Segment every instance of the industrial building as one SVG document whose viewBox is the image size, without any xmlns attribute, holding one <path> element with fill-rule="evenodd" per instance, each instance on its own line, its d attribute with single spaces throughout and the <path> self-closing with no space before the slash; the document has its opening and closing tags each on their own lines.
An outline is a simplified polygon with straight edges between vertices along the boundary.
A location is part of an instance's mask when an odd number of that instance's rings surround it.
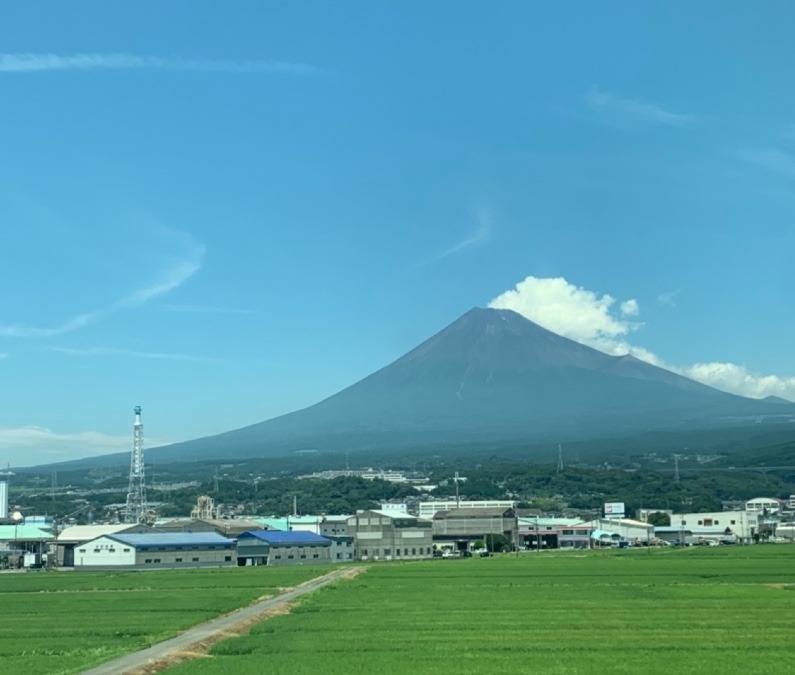
<svg viewBox="0 0 795 675">
<path fill-rule="evenodd" d="M 433 538 L 439 548 L 450 548 L 461 551 L 470 550 L 475 541 L 485 541 L 487 536 L 498 535 L 505 536 L 512 546 L 516 546 L 518 539 L 518 523 L 515 511 L 512 507 L 489 507 L 485 508 L 464 508 L 439 511 L 433 516 Z"/>
<path fill-rule="evenodd" d="M 433 518 L 437 512 L 459 509 L 472 509 L 495 508 L 507 509 L 515 506 L 515 502 L 508 500 L 483 500 L 479 501 L 457 500 L 449 500 L 445 501 L 432 501 L 420 502 L 418 506 L 418 515 L 422 518 Z"/>
<path fill-rule="evenodd" d="M 0 567 L 19 568 L 23 567 L 38 566 L 44 564 L 49 546 L 54 537 L 51 531 L 38 525 L 32 525 L 19 522 L 12 524 L 0 525 Z"/>
<path fill-rule="evenodd" d="M 728 541 L 742 543 L 752 543 L 760 530 L 760 514 L 750 511 L 729 511 L 694 513 L 681 513 L 672 515 L 670 527 L 655 528 L 656 537 L 680 544 L 688 544 L 712 541 Z"/>
<path fill-rule="evenodd" d="M 59 533 L 55 541 L 55 564 L 59 567 L 73 567 L 75 558 L 75 548 L 104 535 L 121 534 L 143 533 L 152 532 L 152 528 L 142 524 L 134 524 L 118 523 L 116 524 L 82 525 L 68 527 Z"/>
<path fill-rule="evenodd" d="M 375 510 L 365 510 L 347 518 L 348 531 L 354 535 L 354 557 L 358 560 L 394 560 L 431 558 L 433 554 L 433 527 L 431 521 L 411 516 Z"/>
<path fill-rule="evenodd" d="M 310 564 L 331 562 L 331 540 L 311 532 L 297 531 L 258 530 L 241 534 L 237 542 L 237 565 L 242 566 Z"/>
<path fill-rule="evenodd" d="M 257 519 L 247 518 L 222 519 L 218 518 L 163 518 L 155 521 L 154 526 L 157 530 L 164 532 L 184 532 L 188 533 L 213 532 L 229 538 L 234 538 L 247 531 L 264 529 Z"/>
<path fill-rule="evenodd" d="M 236 565 L 236 541 L 214 533 L 172 533 L 151 532 L 143 534 L 120 533 L 104 535 L 78 546 L 74 551 L 74 569 L 138 569 L 200 567 L 227 567 Z"/>
<path fill-rule="evenodd" d="M 348 519 L 351 516 L 329 516 L 324 518 L 320 526 L 320 534 L 331 541 L 331 561 L 338 562 L 350 561 L 354 560 L 355 540 L 352 529 L 348 526 Z"/>
</svg>

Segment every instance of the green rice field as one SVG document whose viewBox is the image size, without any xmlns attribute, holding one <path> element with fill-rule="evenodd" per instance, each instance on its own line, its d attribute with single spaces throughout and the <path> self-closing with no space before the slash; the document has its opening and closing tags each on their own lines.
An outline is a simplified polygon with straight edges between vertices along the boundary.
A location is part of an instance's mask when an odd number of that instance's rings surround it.
<svg viewBox="0 0 795 675">
<path fill-rule="evenodd" d="M 501 557 L 372 564 L 354 580 L 341 581 L 302 598 L 290 613 L 256 624 L 249 635 L 222 641 L 211 647 L 210 656 L 174 666 L 168 673 L 486 673 L 710 673 L 793 672 L 791 640 L 795 630 L 795 545 L 650 550 L 646 549 L 509 555 Z M 0 662 L 3 672 L 74 673 L 171 637 L 187 628 L 329 571 L 330 566 L 285 568 L 247 568 L 109 573 L 33 573 L 0 575 Z"/>
<path fill-rule="evenodd" d="M 792 641 L 795 631 L 795 545 L 736 547 L 531 554 L 490 558 L 375 564 L 354 580 L 341 582 L 305 597 L 291 613 L 257 624 L 249 635 L 220 642 L 211 648 L 210 657 L 175 666 L 168 673 L 539 673 L 757 673 L 795 671 Z"/>
<path fill-rule="evenodd" d="M 165 570 L 138 572 L 48 572 L 1 574 L 0 582 L 0 671 L 7 673 L 33 673 L 37 675 L 60 673 L 76 673 L 97 664 L 170 638 L 185 629 L 246 605 L 259 598 L 278 594 L 280 588 L 293 586 L 330 571 L 328 566 L 316 567 L 275 568 L 256 567 L 223 569 Z"/>
</svg>

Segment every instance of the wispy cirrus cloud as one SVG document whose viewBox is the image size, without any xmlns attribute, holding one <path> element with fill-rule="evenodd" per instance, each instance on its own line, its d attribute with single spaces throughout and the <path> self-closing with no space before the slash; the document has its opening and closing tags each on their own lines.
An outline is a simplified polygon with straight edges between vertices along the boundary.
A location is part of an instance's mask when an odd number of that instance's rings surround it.
<svg viewBox="0 0 795 675">
<path fill-rule="evenodd" d="M 615 356 L 630 354 L 639 359 L 724 391 L 750 397 L 759 398 L 772 395 L 795 401 L 795 377 L 760 374 L 738 364 L 714 362 L 680 366 L 671 365 L 647 349 L 630 343 L 626 337 L 644 325 L 626 318 L 640 313 L 640 306 L 635 300 L 628 300 L 618 304 L 619 311 L 615 312 L 616 299 L 609 295 L 597 293 L 572 284 L 564 278 L 538 278 L 529 276 L 511 289 L 499 295 L 489 303 L 489 307 L 513 310 L 545 328 L 578 342 Z"/>
<path fill-rule="evenodd" d="M 224 307 L 205 305 L 191 305 L 169 304 L 159 305 L 159 309 L 166 311 L 182 313 L 230 314 L 245 315 L 249 315 L 258 314 L 257 310 Z"/>
<path fill-rule="evenodd" d="M 790 153 L 776 148 L 757 148 L 740 150 L 740 154 L 745 160 L 769 170 L 785 175 L 791 178 L 795 178 L 795 154 Z"/>
<path fill-rule="evenodd" d="M 692 120 L 691 116 L 673 112 L 656 103 L 646 102 L 638 98 L 624 98 L 602 90 L 596 86 L 592 86 L 584 96 L 585 103 L 593 111 L 606 121 L 620 126 L 632 124 L 644 124 L 678 126 L 683 126 Z"/>
<path fill-rule="evenodd" d="M 417 269 L 453 256 L 471 247 L 482 244 L 490 240 L 492 232 L 492 220 L 490 212 L 487 209 L 483 208 L 478 211 L 478 227 L 473 231 L 448 248 L 426 260 L 415 265 L 412 269 Z"/>
<path fill-rule="evenodd" d="M 200 363 L 214 363 L 218 360 L 206 357 L 202 357 L 185 354 L 175 353 L 150 352 L 144 351 L 102 347 L 81 348 L 51 347 L 52 351 L 70 356 L 78 356 L 97 357 L 112 356 L 150 359 L 159 360 L 167 360 L 193 362 Z"/>
<path fill-rule="evenodd" d="M 179 241 L 180 250 L 177 254 L 166 257 L 160 271 L 150 283 L 121 298 L 109 306 L 76 315 L 57 325 L 46 327 L 41 327 L 22 324 L 0 325 L 0 337 L 19 338 L 43 338 L 56 336 L 76 330 L 122 310 L 142 305 L 150 300 L 163 295 L 179 287 L 194 275 L 201 267 L 206 251 L 206 247 L 194 239 L 190 234 L 171 230 L 164 230 L 174 239 Z"/>
<path fill-rule="evenodd" d="M 21 53 L 0 53 L 0 72 L 11 73 L 33 73 L 76 70 L 81 71 L 146 69 L 180 71 L 235 73 L 309 73 L 319 70 L 308 64 L 278 61 L 241 61 L 202 59 L 188 59 L 176 56 L 163 57 L 139 55 L 127 53 L 81 53 L 69 55 L 25 52 Z"/>
</svg>

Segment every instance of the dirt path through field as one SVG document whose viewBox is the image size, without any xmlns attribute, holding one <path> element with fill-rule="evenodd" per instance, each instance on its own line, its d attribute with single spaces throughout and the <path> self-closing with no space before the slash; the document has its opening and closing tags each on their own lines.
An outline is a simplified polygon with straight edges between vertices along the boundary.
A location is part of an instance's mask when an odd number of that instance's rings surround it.
<svg viewBox="0 0 795 675">
<path fill-rule="evenodd" d="M 187 630 L 178 636 L 143 650 L 129 654 L 86 671 L 83 675 L 147 675 L 159 672 L 182 661 L 203 656 L 211 645 L 223 639 L 243 634 L 254 624 L 270 616 L 287 612 L 291 601 L 341 578 L 352 578 L 365 569 L 361 567 L 352 567 L 335 571 L 302 584 L 280 595 L 263 600 Z"/>
</svg>

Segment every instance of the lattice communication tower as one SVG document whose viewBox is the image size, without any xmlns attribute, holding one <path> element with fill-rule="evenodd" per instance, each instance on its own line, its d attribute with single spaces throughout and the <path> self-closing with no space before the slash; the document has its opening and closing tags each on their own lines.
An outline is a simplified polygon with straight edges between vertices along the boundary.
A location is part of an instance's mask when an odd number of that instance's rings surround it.
<svg viewBox="0 0 795 675">
<path fill-rule="evenodd" d="M 139 523 L 144 521 L 147 512 L 144 464 L 143 433 L 143 425 L 141 419 L 141 407 L 137 405 L 134 409 L 133 445 L 132 449 L 128 492 L 125 513 L 125 523 Z"/>
</svg>

